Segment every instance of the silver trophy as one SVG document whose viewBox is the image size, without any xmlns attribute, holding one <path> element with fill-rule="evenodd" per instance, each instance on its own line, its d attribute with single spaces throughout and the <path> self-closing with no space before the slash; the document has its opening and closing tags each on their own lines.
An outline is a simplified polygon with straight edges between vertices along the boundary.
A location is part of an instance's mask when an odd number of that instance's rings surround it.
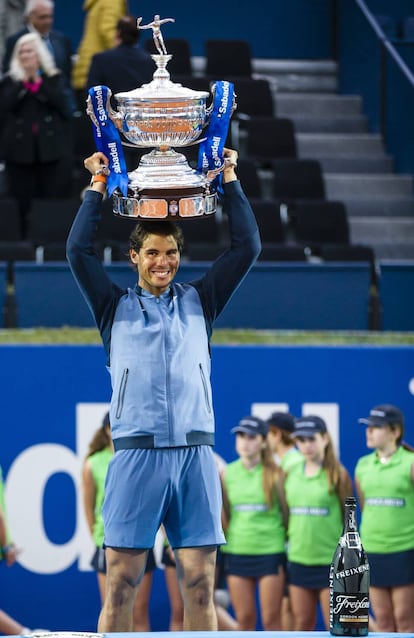
<svg viewBox="0 0 414 638">
<path fill-rule="evenodd" d="M 206 101 L 210 94 L 205 91 L 196 91 L 172 82 L 166 67 L 172 56 L 167 53 L 160 27 L 164 22 L 174 22 L 173 18 L 160 19 L 160 15 L 154 15 L 154 21 L 146 25 L 141 25 L 142 18 L 138 19 L 137 26 L 141 29 L 152 29 L 154 42 L 158 53 L 152 56 L 157 68 L 151 82 L 131 91 L 116 94 L 117 110 L 111 108 L 108 100 L 107 108 L 109 116 L 128 145 L 140 148 L 154 148 L 151 152 L 143 155 L 137 168 L 128 174 L 128 192 L 126 197 L 116 190 L 112 195 L 114 214 L 124 217 L 159 219 L 183 219 L 211 215 L 216 211 L 217 197 L 215 190 L 211 188 L 212 182 L 225 165 L 215 167 L 204 172 L 198 172 L 190 167 L 184 154 L 176 151 L 173 147 L 184 147 L 200 142 L 200 135 L 209 122 L 213 105 L 207 108 Z M 87 112 L 93 121 L 94 116 L 89 97 Z M 234 98 L 230 112 L 235 109 Z M 214 85 L 212 92 L 214 98 Z"/>
</svg>

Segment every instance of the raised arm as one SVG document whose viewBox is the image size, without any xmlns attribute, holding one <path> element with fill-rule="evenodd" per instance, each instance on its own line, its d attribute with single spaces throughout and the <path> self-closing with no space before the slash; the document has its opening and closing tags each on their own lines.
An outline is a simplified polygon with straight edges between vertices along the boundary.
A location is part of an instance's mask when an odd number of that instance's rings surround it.
<svg viewBox="0 0 414 638">
<path fill-rule="evenodd" d="M 230 236 L 230 247 L 213 264 L 203 279 L 193 283 L 199 292 L 208 322 L 212 323 L 217 317 L 252 267 L 260 253 L 261 245 L 257 223 L 250 205 L 237 178 L 237 152 L 225 148 L 224 156 L 228 158 L 229 164 L 223 173 L 223 191 L 222 204 L 224 213 L 228 215 Z"/>
<path fill-rule="evenodd" d="M 85 194 L 84 200 L 73 223 L 67 242 L 66 250 L 68 261 L 75 279 L 91 310 L 104 341 L 104 345 L 108 350 L 108 345 L 105 333 L 105 329 L 109 322 L 110 311 L 115 309 L 116 302 L 124 292 L 109 279 L 101 262 L 94 249 L 94 242 L 96 231 L 101 215 L 101 203 L 103 195 L 106 189 L 105 181 L 96 181 Z M 85 167 L 94 175 L 104 167 L 108 165 L 108 159 L 101 153 L 95 153 L 85 160 Z"/>
</svg>

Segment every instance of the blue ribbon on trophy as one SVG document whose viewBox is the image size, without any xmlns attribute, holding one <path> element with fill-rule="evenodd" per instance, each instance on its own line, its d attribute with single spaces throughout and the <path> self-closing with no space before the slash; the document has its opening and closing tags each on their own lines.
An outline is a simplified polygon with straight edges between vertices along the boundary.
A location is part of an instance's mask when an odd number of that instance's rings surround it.
<svg viewBox="0 0 414 638">
<path fill-rule="evenodd" d="M 217 81 L 213 88 L 213 101 L 212 110 L 205 138 L 200 144 L 197 171 L 205 173 L 212 171 L 219 171 L 223 168 L 223 150 L 229 127 L 231 118 L 234 108 L 234 85 L 227 81 Z M 222 175 L 220 171 L 212 181 L 212 185 L 221 193 L 221 187 Z"/>
<path fill-rule="evenodd" d="M 115 125 L 108 115 L 109 101 L 111 94 L 110 88 L 99 85 L 89 89 L 88 94 L 88 107 L 87 111 L 90 116 L 93 123 L 93 131 L 97 150 L 105 154 L 108 159 L 110 173 L 108 177 L 107 188 L 109 197 L 117 189 L 126 197 L 128 189 L 128 174 L 120 137 L 119 133 Z"/>
</svg>

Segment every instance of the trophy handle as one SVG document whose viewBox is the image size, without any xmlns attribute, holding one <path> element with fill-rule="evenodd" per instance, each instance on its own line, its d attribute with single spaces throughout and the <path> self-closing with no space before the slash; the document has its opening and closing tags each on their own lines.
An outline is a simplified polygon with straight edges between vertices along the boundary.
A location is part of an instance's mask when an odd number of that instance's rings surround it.
<svg viewBox="0 0 414 638">
<path fill-rule="evenodd" d="M 112 108 L 110 101 L 112 94 L 111 90 L 108 87 L 108 91 L 106 103 L 106 111 L 110 119 L 114 123 L 118 130 L 122 131 L 123 120 L 123 116 Z M 93 109 L 91 97 L 89 94 L 86 101 L 87 108 L 86 109 L 86 113 L 90 118 L 96 128 L 99 128 L 99 124 L 97 120 Z"/>
<path fill-rule="evenodd" d="M 212 83 L 211 92 L 212 98 L 211 103 L 206 109 L 206 124 L 208 123 L 212 113 L 214 105 L 216 89 L 216 82 Z M 237 103 L 235 98 L 237 97 L 237 96 L 234 92 L 232 102 L 230 118 L 231 118 L 234 112 L 237 108 Z"/>
</svg>

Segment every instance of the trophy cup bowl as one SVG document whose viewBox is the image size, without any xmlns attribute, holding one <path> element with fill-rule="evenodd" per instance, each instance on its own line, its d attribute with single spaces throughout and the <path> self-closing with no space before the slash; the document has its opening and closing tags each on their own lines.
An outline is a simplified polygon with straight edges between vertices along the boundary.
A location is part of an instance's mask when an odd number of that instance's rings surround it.
<svg viewBox="0 0 414 638">
<path fill-rule="evenodd" d="M 175 151 L 173 147 L 184 147 L 195 143 L 208 123 L 210 111 L 206 104 L 209 93 L 205 91 L 195 91 L 171 81 L 166 66 L 172 55 L 152 55 L 157 67 L 151 82 L 131 91 L 116 94 L 117 110 L 110 110 L 109 115 L 125 139 L 133 146 L 140 148 L 154 148 L 148 153 L 143 155 L 137 168 L 128 174 L 128 193 L 126 197 L 115 191 L 113 195 L 114 214 L 124 217 L 133 217 L 157 219 L 181 219 L 206 216 L 215 213 L 217 202 L 217 194 L 210 191 L 210 185 L 216 174 L 202 174 L 189 167 L 185 154 Z"/>
</svg>

